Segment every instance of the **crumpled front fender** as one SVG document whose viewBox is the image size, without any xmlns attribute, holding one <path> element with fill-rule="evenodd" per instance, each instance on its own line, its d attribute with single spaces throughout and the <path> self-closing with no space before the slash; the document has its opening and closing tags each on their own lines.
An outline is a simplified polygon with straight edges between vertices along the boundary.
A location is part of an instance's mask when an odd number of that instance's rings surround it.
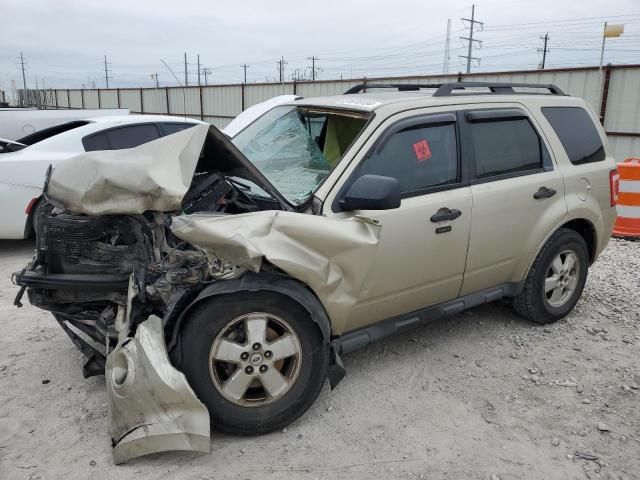
<svg viewBox="0 0 640 480">
<path fill-rule="evenodd" d="M 107 357 L 106 370 L 109 416 L 109 431 L 112 441 L 114 463 L 119 464 L 142 455 L 172 450 L 185 450 L 210 453 L 210 422 L 207 408 L 199 401 L 183 374 L 172 366 L 167 354 L 161 322 L 159 318 L 152 316 L 138 326 L 135 336 L 120 343 Z"/>
</svg>

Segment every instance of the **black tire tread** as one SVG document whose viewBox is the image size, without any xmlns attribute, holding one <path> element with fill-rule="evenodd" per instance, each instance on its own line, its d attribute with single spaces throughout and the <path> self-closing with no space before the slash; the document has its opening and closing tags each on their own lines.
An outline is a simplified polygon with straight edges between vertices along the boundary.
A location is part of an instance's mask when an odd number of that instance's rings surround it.
<svg viewBox="0 0 640 480">
<path fill-rule="evenodd" d="M 263 434 L 282 429 L 305 413 L 314 402 L 324 386 L 329 357 L 328 350 L 328 345 L 323 344 L 320 328 L 308 317 L 308 327 L 303 334 L 311 335 L 317 348 L 312 349 L 313 354 L 318 354 L 318 358 L 322 359 L 316 368 L 312 381 L 305 389 L 304 393 L 291 404 L 285 413 L 281 413 L 272 418 L 263 417 L 257 422 L 253 423 L 249 422 L 235 421 L 223 410 L 211 411 L 211 407 L 207 405 L 210 411 L 211 428 L 225 433 L 246 436 Z M 201 321 L 198 320 L 204 311 L 211 310 L 218 312 L 231 300 L 235 303 L 241 304 L 244 298 L 260 296 L 260 292 L 240 292 L 240 293 L 216 296 L 204 301 L 195 307 L 181 328 L 182 357 L 179 368 L 186 376 L 194 390 L 198 390 L 197 379 L 199 375 L 193 372 L 193 367 L 182 370 L 190 361 L 184 357 L 189 350 L 189 342 L 201 337 Z M 306 312 L 298 303 L 283 295 L 277 294 L 273 295 L 265 294 L 267 302 L 274 302 L 291 311 Z M 206 398 L 200 398 L 203 403 L 207 404 Z"/>
<path fill-rule="evenodd" d="M 557 247 L 559 241 L 563 238 L 579 240 L 583 243 L 586 251 L 586 245 L 582 236 L 573 230 L 565 228 L 560 228 L 551 235 L 538 254 L 531 267 L 524 282 L 523 290 L 518 295 L 513 298 L 512 305 L 517 314 L 531 321 L 541 324 L 547 324 L 553 321 L 542 317 L 534 291 L 537 287 L 535 277 L 539 269 L 545 267 L 540 265 L 545 258 L 548 251 Z M 582 265 L 581 267 L 586 269 L 589 265 Z"/>
</svg>

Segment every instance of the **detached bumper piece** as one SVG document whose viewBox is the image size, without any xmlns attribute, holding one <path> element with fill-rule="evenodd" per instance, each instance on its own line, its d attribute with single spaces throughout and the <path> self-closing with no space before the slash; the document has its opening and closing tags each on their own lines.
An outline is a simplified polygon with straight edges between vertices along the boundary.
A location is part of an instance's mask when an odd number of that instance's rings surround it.
<svg viewBox="0 0 640 480">
<path fill-rule="evenodd" d="M 138 326 L 135 336 L 124 341 L 107 356 L 106 377 L 110 421 L 109 430 L 112 441 L 114 463 L 120 464 L 139 456 L 171 450 L 183 450 L 210 453 L 210 422 L 207 408 L 199 401 L 183 374 L 172 366 L 167 355 L 161 320 L 153 316 Z"/>
</svg>

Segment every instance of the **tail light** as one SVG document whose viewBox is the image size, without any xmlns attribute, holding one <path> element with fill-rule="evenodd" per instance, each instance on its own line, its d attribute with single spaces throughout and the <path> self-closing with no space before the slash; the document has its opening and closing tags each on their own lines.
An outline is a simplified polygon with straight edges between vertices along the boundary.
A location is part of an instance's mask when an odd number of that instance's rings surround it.
<svg viewBox="0 0 640 480">
<path fill-rule="evenodd" d="M 39 199 L 39 197 L 33 197 L 29 202 L 25 210 L 25 212 L 28 216 L 31 213 L 37 203 Z"/>
<path fill-rule="evenodd" d="M 620 179 L 619 174 L 617 170 L 612 170 L 609 172 L 610 186 L 610 201 L 612 207 L 616 206 L 618 201 L 620 188 Z"/>
</svg>

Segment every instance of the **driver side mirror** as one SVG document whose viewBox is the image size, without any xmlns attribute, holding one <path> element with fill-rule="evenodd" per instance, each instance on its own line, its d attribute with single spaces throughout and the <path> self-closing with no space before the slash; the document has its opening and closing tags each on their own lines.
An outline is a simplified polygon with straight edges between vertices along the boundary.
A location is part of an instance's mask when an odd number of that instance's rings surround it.
<svg viewBox="0 0 640 480">
<path fill-rule="evenodd" d="M 401 198 L 399 184 L 396 178 L 370 174 L 365 174 L 357 179 L 347 190 L 343 197 L 339 202 L 342 211 L 363 210 L 385 210 L 398 208 L 401 203 Z"/>
</svg>

